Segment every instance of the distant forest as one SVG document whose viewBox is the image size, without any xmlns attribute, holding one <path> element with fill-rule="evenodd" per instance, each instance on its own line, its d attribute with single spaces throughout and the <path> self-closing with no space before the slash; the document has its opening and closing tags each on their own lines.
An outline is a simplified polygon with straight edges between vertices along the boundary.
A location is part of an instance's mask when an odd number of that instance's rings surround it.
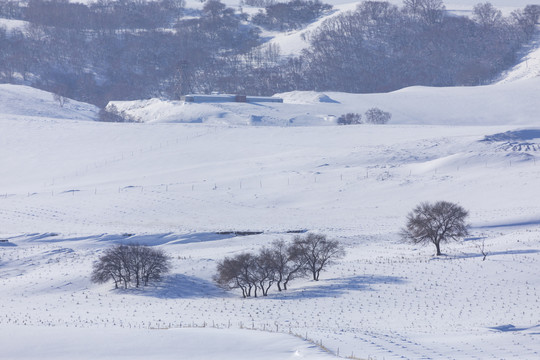
<svg viewBox="0 0 540 360">
<path fill-rule="evenodd" d="M 390 91 L 413 85 L 439 86 L 478 85 L 488 82 L 515 62 L 519 50 L 533 35 L 540 12 L 540 5 L 530 5 L 505 17 L 489 3 L 477 4 L 470 18 L 448 14 L 441 0 L 404 0 L 402 8 L 386 2 L 364 1 L 353 11 L 329 18 L 316 30 L 304 36 L 310 47 L 293 57 L 281 56 L 279 46 L 265 45 L 261 30 L 286 31 L 302 28 L 332 10 L 330 6 L 315 0 L 295 0 L 285 3 L 278 3 L 271 0 L 246 0 L 245 4 L 260 5 L 261 9 L 256 15 L 248 15 L 240 10 L 229 8 L 217 0 L 205 0 L 202 10 L 185 9 L 184 0 L 99 0 L 88 5 L 61 0 L 36 0 L 22 1 L 0 0 L 0 18 L 28 21 L 24 29 L 8 31 L 0 27 L 0 82 L 28 84 L 60 95 L 95 104 L 102 107 L 110 100 L 126 100 L 156 97 L 175 99 L 186 93 L 208 93 L 212 91 L 257 95 L 296 90 L 343 91 L 360 93 Z"/>
</svg>

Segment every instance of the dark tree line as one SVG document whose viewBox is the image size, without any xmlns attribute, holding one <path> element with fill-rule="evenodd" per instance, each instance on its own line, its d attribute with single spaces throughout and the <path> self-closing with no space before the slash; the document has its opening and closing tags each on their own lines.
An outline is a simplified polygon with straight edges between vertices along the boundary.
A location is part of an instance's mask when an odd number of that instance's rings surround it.
<svg viewBox="0 0 540 360">
<path fill-rule="evenodd" d="M 347 113 L 340 116 L 337 120 L 337 125 L 354 125 L 366 123 L 371 124 L 385 124 L 389 122 L 392 116 L 391 113 L 382 110 L 376 107 L 367 110 L 364 115 L 365 120 L 363 120 L 362 115 L 358 113 Z"/>
<path fill-rule="evenodd" d="M 306 70 L 306 88 L 321 90 L 339 90 L 351 92 L 385 92 L 412 85 L 446 86 L 482 84 L 490 80 L 515 62 L 517 52 L 534 31 L 535 6 L 529 6 L 525 10 L 515 12 L 508 18 L 486 15 L 486 4 L 475 7 L 473 18 L 446 15 L 444 6 L 440 0 L 405 0 L 403 9 L 386 2 L 364 1 L 354 11 L 329 19 L 310 35 L 310 47 L 304 54 L 303 59 Z M 488 5 L 488 12 L 496 10 Z"/>
<path fill-rule="evenodd" d="M 225 289 L 241 289 L 243 297 L 258 296 L 258 290 L 266 297 L 270 289 L 275 284 L 279 292 L 287 289 L 289 282 L 297 278 L 310 275 L 314 281 L 319 281 L 320 272 L 346 254 L 342 246 L 337 240 L 328 240 L 325 235 L 317 234 L 308 234 L 304 236 L 297 236 L 291 243 L 287 243 L 282 240 L 276 240 L 268 247 L 264 247 L 256 254 L 246 252 L 218 261 L 216 274 L 213 279 L 219 286 Z"/>
<path fill-rule="evenodd" d="M 137 287 L 142 285 L 146 286 L 151 282 L 160 281 L 163 275 L 167 273 L 170 269 L 170 262 L 169 258 L 162 250 L 136 244 L 131 244 L 127 245 L 118 245 L 104 251 L 103 255 L 94 263 L 91 278 L 92 282 L 99 283 L 104 283 L 113 280 L 116 289 L 122 284 L 126 289 L 129 285 Z"/>
<path fill-rule="evenodd" d="M 183 13 L 185 0 L 163 0 L 153 1 L 141 0 L 137 1 L 121 0 L 98 0 L 87 5 L 66 0 L 30 0 L 26 2 L 8 0 L 0 2 L 0 16 L 5 18 L 23 20 L 39 25 L 77 29 L 85 29 L 101 31 L 119 29 L 154 29 L 171 23 Z"/>
<path fill-rule="evenodd" d="M 328 8 L 317 1 L 294 0 L 285 4 L 269 2 L 258 21 L 229 8 L 217 0 L 206 0 L 198 16 L 182 17 L 184 0 L 132 1 L 103 0 L 87 5 L 61 0 L 30 0 L 26 2 L 0 1 L 0 16 L 30 21 L 24 31 L 0 31 L 0 82 L 22 82 L 67 97 L 92 103 L 102 107 L 110 100 L 129 100 L 153 97 L 176 99 L 181 95 L 192 92 L 208 93 L 212 91 L 264 95 L 293 90 L 308 90 L 360 92 L 387 91 L 413 85 L 445 86 L 483 84 L 514 63 L 519 48 L 532 36 L 540 11 L 540 6 L 531 5 L 505 18 L 489 3 L 476 5 L 472 19 L 446 15 L 441 0 L 405 0 L 402 8 L 383 2 L 365 1 L 354 11 L 333 17 L 306 37 L 311 46 L 298 57 L 281 58 L 278 46 L 262 46 L 259 25 L 286 29 L 301 27 Z"/>
</svg>

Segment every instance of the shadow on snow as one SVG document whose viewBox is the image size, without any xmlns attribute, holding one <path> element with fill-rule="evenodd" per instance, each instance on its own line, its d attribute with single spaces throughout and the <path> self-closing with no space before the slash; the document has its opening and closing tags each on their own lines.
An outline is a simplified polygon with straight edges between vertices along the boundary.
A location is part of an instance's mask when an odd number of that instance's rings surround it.
<svg viewBox="0 0 540 360">
<path fill-rule="evenodd" d="M 180 274 L 173 274 L 164 277 L 162 281 L 146 286 L 142 286 L 138 288 L 120 289 L 114 291 L 128 294 L 152 297 L 163 299 L 186 299 L 209 298 L 227 297 L 231 295 L 219 288 L 211 282 L 205 280 L 197 277 Z"/>
<path fill-rule="evenodd" d="M 325 279 L 317 285 L 296 289 L 291 289 L 279 293 L 275 293 L 269 298 L 279 300 L 294 300 L 304 298 L 319 298 L 340 296 L 349 291 L 375 291 L 372 285 L 400 285 L 406 282 L 404 278 L 391 276 L 366 275 L 343 278 Z"/>
<path fill-rule="evenodd" d="M 507 255 L 518 255 L 531 254 L 535 254 L 540 252 L 540 250 L 534 249 L 530 249 L 526 250 L 515 250 L 495 251 L 491 251 L 487 250 L 487 258 L 494 256 Z M 472 258 L 476 258 L 483 257 L 483 254 L 479 253 L 462 253 L 460 254 L 453 254 L 451 255 L 443 254 L 440 256 L 434 256 L 429 260 L 451 260 Z"/>
<path fill-rule="evenodd" d="M 540 329 L 540 324 L 534 326 L 528 327 L 517 327 L 511 324 L 507 324 L 498 326 L 492 327 L 490 327 L 490 329 L 502 332 L 511 332 L 524 331 Z M 536 332 L 532 334 L 538 334 Z"/>
</svg>

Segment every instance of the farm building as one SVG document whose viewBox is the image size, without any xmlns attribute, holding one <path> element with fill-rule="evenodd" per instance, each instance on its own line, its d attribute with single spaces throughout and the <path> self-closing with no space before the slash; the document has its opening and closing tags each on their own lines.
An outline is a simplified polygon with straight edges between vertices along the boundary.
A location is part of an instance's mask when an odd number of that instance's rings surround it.
<svg viewBox="0 0 540 360">
<path fill-rule="evenodd" d="M 181 97 L 181 100 L 185 102 L 198 103 L 206 103 L 229 102 L 238 102 L 257 103 L 266 102 L 279 103 L 283 103 L 283 99 L 276 97 L 252 96 L 239 95 L 225 94 L 213 94 L 209 95 L 199 94 L 190 94 Z"/>
</svg>

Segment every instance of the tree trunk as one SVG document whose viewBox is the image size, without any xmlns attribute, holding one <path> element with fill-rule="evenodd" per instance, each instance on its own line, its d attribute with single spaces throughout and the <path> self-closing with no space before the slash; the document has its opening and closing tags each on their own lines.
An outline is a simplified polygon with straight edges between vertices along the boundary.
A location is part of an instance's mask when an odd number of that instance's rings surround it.
<svg viewBox="0 0 540 360">
<path fill-rule="evenodd" d="M 438 242 L 435 243 L 437 253 L 435 254 L 438 256 L 442 255 L 441 251 L 440 250 L 440 243 Z"/>
</svg>

